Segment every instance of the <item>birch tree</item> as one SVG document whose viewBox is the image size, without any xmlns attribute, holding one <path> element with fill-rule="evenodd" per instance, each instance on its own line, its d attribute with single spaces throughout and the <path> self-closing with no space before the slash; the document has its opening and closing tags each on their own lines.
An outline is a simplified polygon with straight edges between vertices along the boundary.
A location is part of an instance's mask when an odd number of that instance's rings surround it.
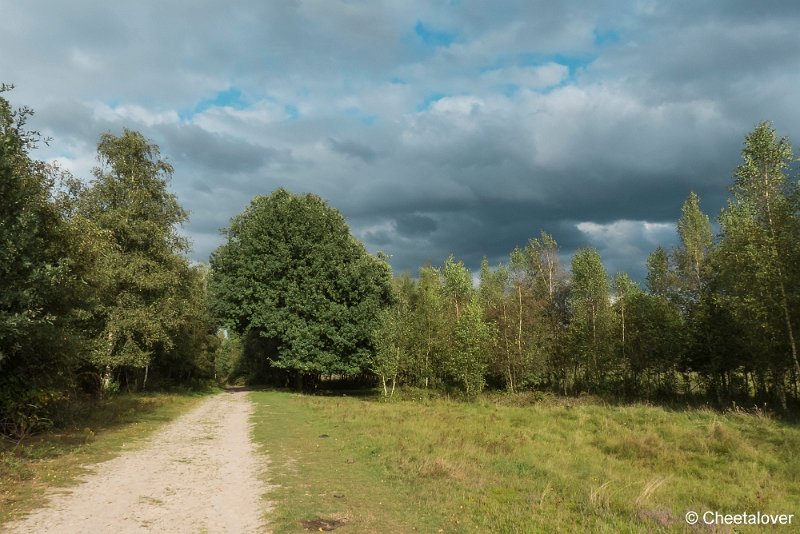
<svg viewBox="0 0 800 534">
<path fill-rule="evenodd" d="M 779 138 L 770 123 L 762 122 L 746 138 L 742 154 L 743 162 L 736 170 L 734 183 L 731 189 L 733 197 L 720 216 L 722 234 L 721 245 L 721 264 L 727 274 L 726 279 L 727 288 L 736 298 L 731 301 L 742 324 L 747 326 L 749 336 L 760 344 L 760 352 L 770 355 L 769 364 L 773 379 L 773 389 L 782 407 L 786 407 L 785 377 L 787 371 L 791 371 L 796 390 L 800 367 L 798 359 L 796 338 L 798 297 L 798 282 L 790 276 L 797 272 L 799 229 L 796 181 L 791 181 L 787 174 L 794 158 L 791 145 L 787 137 Z"/>
</svg>

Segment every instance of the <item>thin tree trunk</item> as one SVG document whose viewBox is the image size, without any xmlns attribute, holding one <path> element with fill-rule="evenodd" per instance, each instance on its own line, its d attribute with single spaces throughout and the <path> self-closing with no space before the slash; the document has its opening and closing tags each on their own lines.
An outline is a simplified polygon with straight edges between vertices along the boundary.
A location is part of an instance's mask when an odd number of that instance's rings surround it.
<svg viewBox="0 0 800 534">
<path fill-rule="evenodd" d="M 625 309 L 624 302 L 621 306 L 622 331 L 622 340 L 621 338 L 622 346 L 622 354 L 623 362 L 625 359 Z"/>
<path fill-rule="evenodd" d="M 523 360 L 522 339 L 522 334 L 523 312 L 522 298 L 521 285 L 517 285 L 518 293 L 518 302 L 519 306 L 518 323 L 517 341 L 518 349 L 518 360 L 521 364 Z"/>
<path fill-rule="evenodd" d="M 503 320 L 503 334 L 505 346 L 507 363 L 508 383 L 511 392 L 514 393 L 513 366 L 512 357 L 510 348 L 508 330 L 508 322 L 506 302 L 504 297 L 502 304 Z"/>
</svg>

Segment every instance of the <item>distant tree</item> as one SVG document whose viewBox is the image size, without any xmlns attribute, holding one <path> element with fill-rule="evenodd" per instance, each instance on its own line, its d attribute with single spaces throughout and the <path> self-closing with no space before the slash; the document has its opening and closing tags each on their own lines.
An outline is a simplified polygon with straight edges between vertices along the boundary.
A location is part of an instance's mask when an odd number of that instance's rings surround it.
<svg viewBox="0 0 800 534">
<path fill-rule="evenodd" d="M 180 270 L 180 282 L 176 290 L 175 297 L 181 304 L 178 324 L 171 334 L 173 341 L 171 349 L 161 352 L 153 361 L 153 370 L 157 378 L 168 383 L 186 383 L 200 379 L 212 379 L 215 374 L 215 359 L 220 346 L 220 340 L 217 334 L 217 324 L 209 312 L 207 288 L 209 269 L 204 263 Z"/>
<path fill-rule="evenodd" d="M 441 378 L 443 362 L 446 354 L 450 323 L 447 312 L 449 308 L 445 302 L 443 285 L 439 269 L 430 265 L 420 268 L 414 302 L 412 320 L 412 336 L 415 341 L 410 365 L 414 383 L 423 387 L 438 386 Z"/>
<path fill-rule="evenodd" d="M 509 283 L 509 269 L 503 265 L 492 269 L 487 259 L 483 258 L 480 269 L 480 281 L 478 296 L 486 320 L 494 324 L 494 328 L 497 333 L 491 348 L 490 364 L 490 372 L 504 382 L 508 391 L 514 392 L 520 370 L 518 362 L 512 349 L 512 341 L 514 333 L 513 321 L 509 316 L 507 297 L 507 290 Z"/>
<path fill-rule="evenodd" d="M 445 261 L 440 272 L 443 278 L 443 288 L 444 296 L 452 307 L 456 320 L 460 319 L 461 310 L 471 299 L 474 292 L 472 285 L 471 274 L 465 267 L 463 262 L 456 262 L 451 254 Z"/>
<path fill-rule="evenodd" d="M 552 235 L 542 231 L 539 238 L 530 240 L 526 248 L 526 260 L 531 294 L 530 299 L 531 317 L 530 322 L 532 353 L 530 361 L 531 378 L 537 383 L 543 383 L 545 372 L 549 373 L 549 381 L 555 386 L 557 381 L 565 385 L 566 372 L 564 361 L 566 349 L 565 328 L 567 321 L 565 315 L 566 310 L 565 301 L 567 290 L 567 275 L 560 262 L 558 245 Z"/>
<path fill-rule="evenodd" d="M 478 296 L 472 285 L 471 273 L 461 261 L 457 261 L 451 256 L 446 259 L 441 271 L 443 298 L 448 304 L 445 312 L 446 322 L 442 331 L 446 334 L 443 340 L 442 378 L 450 385 L 458 387 L 469 396 L 483 390 L 488 364 L 488 353 L 492 339 L 493 329 L 484 319 Z"/>
<path fill-rule="evenodd" d="M 484 320 L 483 311 L 474 293 L 468 301 L 464 303 L 463 309 L 454 327 L 454 338 L 446 362 L 446 373 L 455 384 L 468 396 L 480 393 L 484 386 L 488 365 L 488 350 L 493 339 L 494 332 L 490 324 Z"/>
<path fill-rule="evenodd" d="M 627 361 L 626 346 L 626 325 L 626 311 L 628 311 L 628 321 L 630 321 L 630 313 L 629 309 L 632 301 L 640 293 L 640 289 L 636 283 L 631 279 L 627 273 L 619 273 L 614 277 L 613 286 L 616 299 L 614 304 L 614 308 L 618 314 L 619 334 L 618 340 L 620 351 L 620 356 L 623 361 Z"/>
<path fill-rule="evenodd" d="M 683 352 L 685 324 L 677 308 L 661 297 L 644 292 L 633 286 L 625 299 L 625 360 L 628 377 L 628 393 L 638 397 L 652 398 L 658 396 L 674 396 L 677 392 L 678 367 L 683 357 Z"/>
<path fill-rule="evenodd" d="M 234 332 L 220 330 L 216 335 L 218 340 L 217 349 L 214 354 L 215 378 L 219 383 L 234 383 L 239 379 L 244 377 L 239 374 L 243 371 L 241 367 L 243 354 L 243 345 L 241 337 Z"/>
<path fill-rule="evenodd" d="M 539 238 L 530 240 L 528 246 L 528 251 L 530 275 L 537 293 L 546 295 L 548 301 L 552 302 L 556 297 L 559 287 L 563 282 L 566 275 L 560 262 L 557 243 L 553 236 L 542 230 Z"/>
<path fill-rule="evenodd" d="M 512 342 L 512 367 L 515 371 L 515 375 L 526 372 L 530 365 L 533 350 L 530 325 L 533 319 L 533 309 L 531 305 L 531 288 L 529 268 L 530 257 L 528 248 L 522 249 L 518 247 L 511 252 L 509 259 L 509 287 L 506 307 L 508 311 Z"/>
<path fill-rule="evenodd" d="M 700 208 L 699 197 L 692 191 L 683 205 L 677 227 L 682 246 L 675 250 L 677 269 L 680 275 L 684 291 L 690 294 L 690 299 L 696 298 L 697 293 L 702 288 L 705 275 L 705 264 L 713 243 L 712 231 L 709 218 Z"/>
<path fill-rule="evenodd" d="M 391 273 L 386 263 L 368 254 L 361 243 L 353 238 L 341 214 L 314 194 L 296 195 L 280 188 L 268 196 L 257 196 L 243 213 L 233 218 L 226 232 L 228 241 L 211 255 L 211 275 L 212 310 L 225 326 L 241 334 L 252 334 L 265 341 L 263 358 L 270 366 L 294 374 L 299 386 L 304 377 L 314 378 L 324 374 L 354 375 L 368 371 L 373 348 L 372 333 L 377 324 L 380 310 L 391 302 Z"/>
<path fill-rule="evenodd" d="M 584 370 L 584 383 L 591 388 L 603 388 L 608 378 L 614 374 L 609 364 L 612 356 L 611 350 L 612 322 L 608 277 L 598 252 L 591 247 L 577 250 L 572 261 L 572 272 L 570 306 L 571 315 L 570 330 L 576 370 L 582 366 Z"/>
<path fill-rule="evenodd" d="M 411 299 L 413 295 L 413 282 L 407 277 L 393 279 L 394 301 L 392 305 L 380 311 L 378 325 L 373 334 L 375 353 L 370 366 L 371 370 L 380 378 L 383 391 L 385 397 L 392 397 L 400 375 L 409 369 L 411 355 L 413 351 L 411 304 Z M 391 382 L 391 390 L 387 387 L 387 382 Z"/>
<path fill-rule="evenodd" d="M 669 255 L 667 250 L 660 246 L 647 257 L 647 275 L 646 277 L 647 287 L 650 293 L 670 301 L 675 301 L 677 289 L 674 272 L 670 269 Z"/>
</svg>

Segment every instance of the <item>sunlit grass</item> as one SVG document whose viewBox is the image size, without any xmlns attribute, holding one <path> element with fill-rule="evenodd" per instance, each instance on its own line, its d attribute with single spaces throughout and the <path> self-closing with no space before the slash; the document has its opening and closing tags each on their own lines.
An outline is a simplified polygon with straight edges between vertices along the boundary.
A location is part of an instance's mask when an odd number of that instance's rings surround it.
<svg viewBox="0 0 800 534">
<path fill-rule="evenodd" d="M 142 440 L 166 422 L 187 411 L 204 397 L 200 394 L 154 394 L 120 395 L 98 403 L 79 404 L 71 407 L 70 423 L 56 430 L 27 438 L 20 442 L 4 439 L 0 445 L 0 524 L 20 514 L 43 504 L 44 493 L 49 488 L 72 484 L 84 472 L 85 466 L 109 459 L 122 452 L 136 448 Z"/>
<path fill-rule="evenodd" d="M 318 518 L 338 519 L 345 523 L 336 530 L 344 532 L 399 531 L 490 532 L 623 532 L 686 531 L 686 511 L 800 513 L 800 428 L 762 416 L 718 413 L 706 410 L 674 411 L 643 405 L 619 406 L 551 401 L 522 406 L 504 405 L 497 399 L 468 403 L 443 400 L 381 402 L 347 397 L 315 397 L 276 392 L 253 392 L 258 405 L 255 436 L 270 456 L 270 481 L 280 486 L 269 495 L 276 503 L 273 525 L 277 532 L 304 531 L 302 522 Z"/>
</svg>

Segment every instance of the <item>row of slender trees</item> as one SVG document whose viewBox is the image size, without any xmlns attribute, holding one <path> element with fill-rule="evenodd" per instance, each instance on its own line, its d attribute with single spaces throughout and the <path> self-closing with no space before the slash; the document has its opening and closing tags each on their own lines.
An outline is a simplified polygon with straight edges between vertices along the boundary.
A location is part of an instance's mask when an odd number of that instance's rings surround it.
<svg viewBox="0 0 800 534">
<path fill-rule="evenodd" d="M 440 267 L 423 266 L 416 280 L 406 275 L 394 279 L 395 304 L 382 312 L 382 321 L 374 336 L 377 353 L 372 366 L 388 396 L 396 384 L 452 388 L 471 394 L 487 386 L 510 390 L 543 389 L 570 394 L 583 392 L 623 394 L 633 398 L 704 397 L 724 404 L 731 401 L 772 403 L 784 409 L 800 398 L 796 334 L 800 315 L 800 193 L 797 180 L 789 177 L 794 158 L 789 139 L 779 138 L 769 123 L 762 123 L 744 139 L 743 162 L 736 170 L 729 201 L 719 216 L 719 231 L 716 235 L 694 192 L 685 200 L 677 226 L 681 244 L 671 252 L 659 247 L 649 256 L 646 288 L 642 288 L 623 272 L 609 278 L 597 251 L 588 247 L 575 252 L 569 273 L 560 263 L 557 243 L 547 232 L 512 252 L 506 265 L 491 267 L 484 259 L 477 288 L 473 285 L 470 271 L 451 257 Z"/>
<path fill-rule="evenodd" d="M 120 135 L 102 134 L 97 148 L 98 167 L 93 170 L 93 179 L 85 184 L 50 164 L 31 158 L 31 152 L 43 139 L 25 127 L 32 111 L 14 108 L 0 96 L 0 325 L 0 433 L 19 435 L 51 421 L 56 406 L 82 392 L 103 394 L 123 387 L 142 389 L 154 383 L 181 382 L 213 374 L 213 353 L 218 342 L 215 323 L 208 312 L 205 297 L 207 269 L 191 265 L 186 257 L 188 242 L 178 234 L 178 227 L 188 216 L 166 187 L 173 168 L 160 158 L 159 150 L 139 133 L 126 130 Z"/>
</svg>

